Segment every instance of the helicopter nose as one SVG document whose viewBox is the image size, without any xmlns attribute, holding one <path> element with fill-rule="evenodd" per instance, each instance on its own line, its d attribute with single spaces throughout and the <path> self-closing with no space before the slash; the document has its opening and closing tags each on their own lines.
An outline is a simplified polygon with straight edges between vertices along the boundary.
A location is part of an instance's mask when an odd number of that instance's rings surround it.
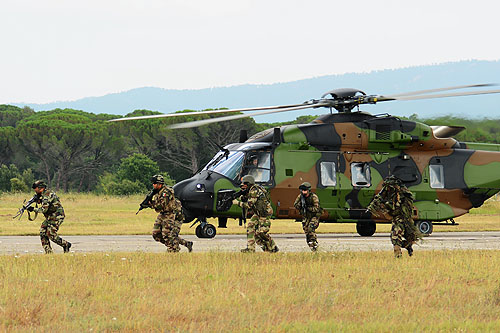
<svg viewBox="0 0 500 333">
<path fill-rule="evenodd" d="M 182 181 L 173 186 L 175 195 L 182 203 L 186 219 L 186 223 L 198 217 L 208 217 L 212 215 L 213 207 L 214 206 L 213 201 L 214 196 L 213 193 L 213 182 L 198 174 L 188 179 Z"/>
</svg>

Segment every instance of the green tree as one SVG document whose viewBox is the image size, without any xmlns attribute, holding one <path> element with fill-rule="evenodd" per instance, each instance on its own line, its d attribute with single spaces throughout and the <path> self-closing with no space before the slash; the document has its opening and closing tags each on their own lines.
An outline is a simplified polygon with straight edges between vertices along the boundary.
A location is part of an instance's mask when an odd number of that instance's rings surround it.
<svg viewBox="0 0 500 333">
<path fill-rule="evenodd" d="M 166 185 L 173 185 L 174 181 L 169 176 L 167 172 L 160 172 L 158 164 L 145 155 L 141 154 L 132 154 L 134 155 L 122 159 L 116 173 L 115 174 L 107 173 L 100 177 L 99 186 L 100 191 L 108 194 L 125 195 L 136 193 L 142 193 L 151 187 L 151 176 L 161 173 L 164 176 Z"/>
<path fill-rule="evenodd" d="M 27 191 L 34 181 L 34 178 L 31 169 L 27 169 L 22 172 L 20 172 L 16 165 L 12 164 L 8 166 L 4 164 L 0 164 L 0 191 Z"/>
<path fill-rule="evenodd" d="M 129 195 L 139 193 L 145 193 L 146 189 L 143 184 L 138 181 L 131 181 L 127 179 L 119 179 L 114 175 L 110 173 L 106 173 L 101 176 L 99 180 L 98 191 L 110 195 Z"/>
<path fill-rule="evenodd" d="M 158 164 L 145 155 L 141 154 L 134 154 L 126 158 L 122 159 L 119 168 L 118 166 L 117 177 L 118 179 L 122 180 L 126 179 L 133 182 L 137 181 L 141 184 L 146 188 L 150 187 L 151 184 L 150 179 L 154 174 L 160 173 L 159 169 Z"/>
<path fill-rule="evenodd" d="M 15 127 L 18 122 L 23 119 L 35 114 L 34 110 L 28 107 L 20 108 L 15 106 L 9 105 L 0 105 L 0 127 L 4 127 L 8 126 Z"/>
<path fill-rule="evenodd" d="M 1 165 L 0 166 L 0 191 L 10 191 L 11 189 L 11 179 L 19 176 L 19 172 L 18 168 L 14 165 L 12 164 L 8 166 L 3 164 Z"/>
<path fill-rule="evenodd" d="M 9 181 L 11 181 L 11 192 L 28 192 L 29 190 L 28 186 L 26 184 L 22 179 L 17 178 L 13 178 Z"/>
<path fill-rule="evenodd" d="M 12 163 L 15 152 L 14 148 L 15 146 L 14 142 L 16 137 L 15 133 L 15 129 L 12 127 L 0 127 L 0 164 L 7 164 Z"/>
<path fill-rule="evenodd" d="M 115 142 L 114 138 L 108 135 L 109 124 L 97 119 L 97 116 L 81 111 L 67 109 L 63 110 L 57 109 L 52 111 L 41 112 L 20 122 L 16 129 L 16 133 L 24 150 L 37 161 L 38 167 L 49 184 L 57 189 L 62 188 L 67 192 L 70 182 L 83 182 L 85 175 L 89 175 L 103 169 L 102 159 L 106 156 L 114 156 L 119 155 L 121 144 Z M 105 150 L 116 152 L 106 154 Z"/>
</svg>

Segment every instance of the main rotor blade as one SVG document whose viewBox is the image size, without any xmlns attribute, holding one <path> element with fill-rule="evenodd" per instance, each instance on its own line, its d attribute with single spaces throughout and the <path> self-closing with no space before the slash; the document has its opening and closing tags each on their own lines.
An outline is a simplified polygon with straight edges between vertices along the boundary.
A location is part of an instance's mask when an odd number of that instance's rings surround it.
<svg viewBox="0 0 500 333">
<path fill-rule="evenodd" d="M 476 84 L 474 85 L 465 85 L 449 87 L 440 88 L 423 90 L 404 93 L 389 95 L 384 95 L 384 97 L 389 98 L 399 97 L 406 96 L 422 95 L 423 94 L 436 92 L 452 90 L 469 88 L 486 87 L 491 86 L 495 86 L 498 84 Z"/>
<path fill-rule="evenodd" d="M 428 95 L 410 96 L 392 97 L 392 99 L 397 100 L 406 101 L 411 100 L 428 99 L 439 98 L 452 97 L 467 96 L 476 95 L 489 94 L 500 93 L 500 89 L 496 89 L 498 90 L 487 90 L 471 92 L 460 92 L 454 93 L 438 94 Z"/>
<path fill-rule="evenodd" d="M 259 112 L 255 112 L 248 114 L 243 114 L 233 115 L 215 118 L 206 119 L 195 121 L 173 124 L 166 127 L 172 129 L 190 128 L 197 127 L 213 123 L 226 121 L 233 120 L 261 115 L 283 112 L 305 109 L 310 108 L 315 108 L 319 107 L 330 106 L 330 103 L 318 103 L 305 105 L 303 104 L 297 106 L 275 110 L 265 111 Z"/>
<path fill-rule="evenodd" d="M 109 120 L 109 122 L 124 121 L 133 120 L 150 119 L 159 118 L 174 117 L 195 115 L 212 114 L 234 112 L 254 111 L 261 110 L 270 110 L 281 109 L 299 106 L 304 105 L 303 104 L 296 104 L 276 106 L 260 107 L 246 108 L 234 109 L 220 110 L 202 111 L 196 112 L 176 113 L 162 114 L 158 115 L 140 116 L 132 117 L 120 118 Z"/>
</svg>

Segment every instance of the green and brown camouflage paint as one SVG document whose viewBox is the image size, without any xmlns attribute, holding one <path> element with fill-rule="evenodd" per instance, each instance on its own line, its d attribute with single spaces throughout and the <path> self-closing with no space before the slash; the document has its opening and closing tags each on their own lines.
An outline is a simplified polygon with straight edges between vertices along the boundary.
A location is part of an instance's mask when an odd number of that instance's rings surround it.
<svg viewBox="0 0 500 333">
<path fill-rule="evenodd" d="M 310 182 L 324 209 L 321 222 L 388 222 L 382 218 L 376 218 L 364 212 L 373 196 L 380 191 L 383 179 L 390 175 L 399 177 L 415 196 L 414 211 L 414 221 L 444 221 L 464 214 L 474 207 L 478 207 L 500 190 L 500 145 L 461 143 L 450 137 L 436 137 L 431 127 L 422 123 L 400 119 L 392 116 L 374 116 L 361 112 L 323 115 L 310 124 L 284 126 L 280 128 L 278 141 L 272 129 L 256 134 L 244 143 L 227 145 L 227 149 L 249 152 L 269 151 L 272 157 L 271 170 L 271 179 L 263 185 L 270 191 L 274 212 L 273 218 L 288 219 L 299 219 L 300 215 L 293 206 L 300 184 L 305 181 Z M 216 209 L 217 194 L 220 190 L 237 189 L 237 179 L 231 180 L 221 176 L 208 189 L 213 195 L 213 206 L 205 209 L 205 216 L 239 217 L 242 211 L 234 206 L 228 211 L 219 213 Z M 356 162 L 361 167 L 368 166 L 370 173 L 369 184 L 359 186 L 353 181 L 351 169 Z M 321 162 L 329 162 L 335 166 L 334 185 L 324 186 L 321 177 Z M 431 166 L 441 172 L 443 177 L 439 186 L 432 186 Z"/>
</svg>

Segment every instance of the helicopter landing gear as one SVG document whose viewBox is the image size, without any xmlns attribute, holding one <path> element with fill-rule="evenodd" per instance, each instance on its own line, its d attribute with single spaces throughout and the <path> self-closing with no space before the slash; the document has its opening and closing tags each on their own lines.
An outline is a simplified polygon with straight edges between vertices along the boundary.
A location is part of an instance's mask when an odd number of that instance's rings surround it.
<svg viewBox="0 0 500 333">
<path fill-rule="evenodd" d="M 203 232 L 204 238 L 214 238 L 216 234 L 216 227 L 211 224 L 206 224 L 203 228 Z"/>
<path fill-rule="evenodd" d="M 218 217 L 218 227 L 221 228 L 227 228 L 227 222 L 228 218 L 226 217 Z"/>
<path fill-rule="evenodd" d="M 205 219 L 199 219 L 194 223 L 200 222 L 200 224 L 196 227 L 195 232 L 196 236 L 199 238 L 214 238 L 216 234 L 216 228 L 214 225 L 207 223 Z"/>
<path fill-rule="evenodd" d="M 369 222 L 367 223 L 357 223 L 356 225 L 356 229 L 359 235 L 362 236 L 371 236 L 375 233 L 376 229 L 376 224 L 373 222 Z"/>
<path fill-rule="evenodd" d="M 425 236 L 429 236 L 433 231 L 433 225 L 431 221 L 419 221 L 415 223 L 417 227 L 418 230 Z"/>
<path fill-rule="evenodd" d="M 195 233 L 198 238 L 204 238 L 203 235 L 203 230 L 201 229 L 203 229 L 201 225 L 198 225 L 195 230 Z"/>
</svg>

